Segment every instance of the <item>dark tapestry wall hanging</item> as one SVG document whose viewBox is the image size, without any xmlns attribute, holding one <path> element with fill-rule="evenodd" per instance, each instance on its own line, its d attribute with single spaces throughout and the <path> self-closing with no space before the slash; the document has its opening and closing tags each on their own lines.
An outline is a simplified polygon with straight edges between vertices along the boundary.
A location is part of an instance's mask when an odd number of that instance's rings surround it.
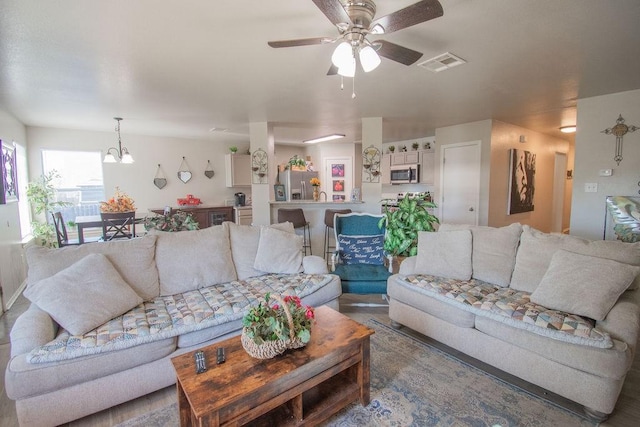
<svg viewBox="0 0 640 427">
<path fill-rule="evenodd" d="M 517 149 L 510 149 L 509 195 L 508 204 L 508 215 L 533 211 L 534 209 L 534 194 L 535 188 L 534 184 L 535 172 L 535 165 L 536 155 L 528 151 Z"/>
<path fill-rule="evenodd" d="M 2 190 L 0 193 L 0 204 L 18 200 L 16 161 L 16 152 L 14 144 L 9 144 L 4 142 L 0 142 L 0 146 L 2 147 L 2 152 L 0 166 L 0 182 Z"/>
</svg>

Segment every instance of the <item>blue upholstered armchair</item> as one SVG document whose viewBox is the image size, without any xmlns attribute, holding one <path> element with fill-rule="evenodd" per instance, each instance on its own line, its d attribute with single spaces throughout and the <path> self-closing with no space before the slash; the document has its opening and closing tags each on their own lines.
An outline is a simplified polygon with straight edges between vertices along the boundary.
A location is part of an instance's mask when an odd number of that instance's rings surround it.
<svg viewBox="0 0 640 427">
<path fill-rule="evenodd" d="M 346 293 L 369 294 L 386 294 L 387 286 L 387 279 L 390 275 L 385 263 L 385 255 L 383 247 L 385 230 L 378 227 L 378 223 L 383 215 L 374 215 L 366 213 L 351 213 L 347 214 L 336 214 L 334 218 L 334 226 L 336 249 L 332 258 L 332 271 L 342 279 L 342 291 Z"/>
</svg>

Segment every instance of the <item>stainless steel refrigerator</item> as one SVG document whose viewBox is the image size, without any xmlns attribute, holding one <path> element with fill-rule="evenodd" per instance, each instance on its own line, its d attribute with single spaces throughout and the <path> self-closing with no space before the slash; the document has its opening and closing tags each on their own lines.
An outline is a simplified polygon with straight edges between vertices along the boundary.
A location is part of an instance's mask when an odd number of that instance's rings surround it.
<svg viewBox="0 0 640 427">
<path fill-rule="evenodd" d="M 313 199 L 313 188 L 310 182 L 311 178 L 318 178 L 318 171 L 297 171 L 287 170 L 280 174 L 284 185 L 287 198 L 287 201 L 300 200 L 309 200 Z"/>
</svg>

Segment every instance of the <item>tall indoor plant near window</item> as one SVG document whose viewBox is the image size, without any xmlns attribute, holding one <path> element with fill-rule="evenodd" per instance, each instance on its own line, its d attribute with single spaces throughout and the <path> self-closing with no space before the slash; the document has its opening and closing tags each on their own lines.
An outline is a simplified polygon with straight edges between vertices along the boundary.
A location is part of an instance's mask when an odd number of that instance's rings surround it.
<svg viewBox="0 0 640 427">
<path fill-rule="evenodd" d="M 53 224 L 49 223 L 47 216 L 58 208 L 71 205 L 68 202 L 56 201 L 56 190 L 53 184 L 54 179 L 61 177 L 56 170 L 52 170 L 40 176 L 38 180 L 28 183 L 27 188 L 27 198 L 32 206 L 34 214 L 41 217 L 44 213 L 44 221 L 35 220 L 31 224 L 32 230 L 32 234 L 40 245 L 54 248 L 57 244 L 56 232 Z"/>
<path fill-rule="evenodd" d="M 428 208 L 434 208 L 437 206 L 432 202 L 417 198 L 411 198 L 406 196 L 399 201 L 397 209 L 390 209 L 386 206 L 384 214 L 378 224 L 380 228 L 385 227 L 386 229 L 384 248 L 388 255 L 394 257 L 402 257 L 413 256 L 417 254 L 418 247 L 418 233 L 421 231 L 435 231 L 434 224 L 439 223 L 439 219 L 428 211 Z"/>
</svg>

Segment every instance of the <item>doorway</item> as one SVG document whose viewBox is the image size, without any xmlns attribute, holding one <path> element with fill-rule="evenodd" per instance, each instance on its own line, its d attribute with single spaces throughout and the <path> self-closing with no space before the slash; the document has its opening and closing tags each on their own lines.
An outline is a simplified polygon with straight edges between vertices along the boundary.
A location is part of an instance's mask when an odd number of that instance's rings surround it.
<svg viewBox="0 0 640 427">
<path fill-rule="evenodd" d="M 551 232 L 563 233 L 564 204 L 565 196 L 565 188 L 567 164 L 567 155 L 564 153 L 555 153 L 553 188 L 552 213 L 552 223 Z"/>
<path fill-rule="evenodd" d="M 440 154 L 441 180 L 440 219 L 441 223 L 478 225 L 480 192 L 480 179 L 481 141 L 467 142 L 442 146 Z"/>
</svg>

